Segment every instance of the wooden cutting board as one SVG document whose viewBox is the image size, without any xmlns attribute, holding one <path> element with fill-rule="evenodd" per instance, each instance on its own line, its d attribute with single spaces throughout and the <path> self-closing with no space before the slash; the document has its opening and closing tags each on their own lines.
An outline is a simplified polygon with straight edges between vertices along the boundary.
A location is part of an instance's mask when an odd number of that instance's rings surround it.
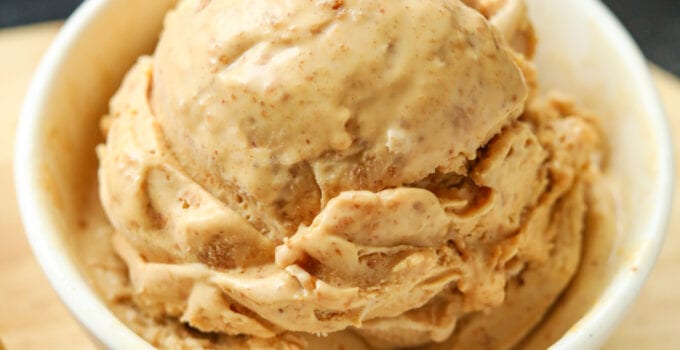
<svg viewBox="0 0 680 350">
<path fill-rule="evenodd" d="M 6 349 L 94 349 L 93 343 L 61 303 L 40 269 L 28 246 L 19 217 L 14 194 L 12 172 L 12 161 L 14 134 L 22 100 L 33 72 L 40 58 L 61 25 L 54 22 L 13 29 L 0 30 L 0 193 L 5 197 L 0 202 L 0 338 Z M 606 345 L 604 349 L 677 349 L 680 345 L 680 280 L 676 272 L 680 267 L 680 194 L 676 191 L 674 207 L 668 236 L 659 260 L 648 282 L 630 312 Z M 680 137 L 680 81 L 660 69 L 652 67 L 653 74 L 669 115 L 674 135 Z M 679 141 L 675 146 L 676 162 L 680 163 Z"/>
</svg>

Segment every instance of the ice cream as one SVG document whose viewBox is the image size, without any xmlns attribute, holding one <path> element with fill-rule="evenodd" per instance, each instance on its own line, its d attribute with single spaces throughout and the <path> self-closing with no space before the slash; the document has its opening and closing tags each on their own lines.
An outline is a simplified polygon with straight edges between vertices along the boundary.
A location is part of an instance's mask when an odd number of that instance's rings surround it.
<svg viewBox="0 0 680 350">
<path fill-rule="evenodd" d="M 509 348 L 538 322 L 571 279 L 577 267 L 587 204 L 586 194 L 599 173 L 604 149 L 594 118 L 561 97 L 536 96 L 536 77 L 530 62 L 536 42 L 522 1 L 407 0 L 403 1 L 182 1 L 169 13 L 155 55 L 141 58 L 128 74 L 102 123 L 107 142 L 98 148 L 101 203 L 115 231 L 111 243 L 124 268 L 112 264 L 119 292 L 108 292 L 111 303 L 124 302 L 134 310 L 122 317 L 153 344 L 163 347 L 195 346 L 194 342 L 227 347 L 302 347 L 326 341 L 349 342 L 377 347 L 427 346 L 438 343 L 463 348 Z M 215 337 L 197 336 L 179 324 Z"/>
</svg>

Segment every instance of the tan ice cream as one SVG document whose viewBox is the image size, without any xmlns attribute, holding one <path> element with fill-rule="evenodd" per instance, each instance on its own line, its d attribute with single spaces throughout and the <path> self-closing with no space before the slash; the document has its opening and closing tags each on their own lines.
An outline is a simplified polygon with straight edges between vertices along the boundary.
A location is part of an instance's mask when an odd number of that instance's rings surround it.
<svg viewBox="0 0 680 350">
<path fill-rule="evenodd" d="M 111 103 L 110 113 L 102 122 L 107 144 L 98 147 L 101 202 L 114 228 L 113 247 L 128 268 L 109 260 L 110 301 L 131 307 L 122 318 L 153 344 L 163 347 L 201 346 L 304 347 L 328 341 L 386 347 L 416 346 L 440 342 L 465 348 L 507 348 L 515 344 L 536 324 L 566 286 L 577 267 L 589 188 L 598 174 L 603 144 L 591 118 L 562 98 L 534 98 L 536 81 L 530 63 L 535 41 L 522 1 L 405 0 L 401 1 L 216 1 L 184 0 L 168 16 L 155 55 L 139 59 Z M 179 323 L 216 336 L 204 337 L 182 328 Z"/>
</svg>

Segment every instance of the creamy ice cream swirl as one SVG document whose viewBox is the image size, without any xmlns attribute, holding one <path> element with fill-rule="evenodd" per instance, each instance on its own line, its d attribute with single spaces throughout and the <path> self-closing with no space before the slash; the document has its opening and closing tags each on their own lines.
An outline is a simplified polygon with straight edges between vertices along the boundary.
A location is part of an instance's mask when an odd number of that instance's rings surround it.
<svg viewBox="0 0 680 350">
<path fill-rule="evenodd" d="M 528 66 L 519 53 L 514 53 L 481 14 L 458 1 L 290 1 L 183 1 L 167 16 L 164 32 L 153 57 L 140 58 L 111 103 L 110 114 L 103 122 L 107 143 L 99 147 L 101 200 L 116 231 L 114 247 L 127 265 L 136 303 L 146 312 L 178 319 L 201 331 L 269 338 L 288 332 L 327 333 L 353 328 L 376 345 L 410 346 L 449 339 L 459 318 L 503 304 L 507 282 L 532 265 L 548 260 L 555 235 L 550 218 L 559 214 L 563 197 L 583 202 L 580 173 L 596 167 L 592 155 L 598 153 L 599 136 L 584 118 L 570 117 L 568 103 L 551 102 L 547 114 L 524 112 L 529 92 Z M 582 221 L 583 210 L 573 210 L 572 219 Z M 525 40 L 523 53 L 531 55 L 530 40 Z"/>
</svg>

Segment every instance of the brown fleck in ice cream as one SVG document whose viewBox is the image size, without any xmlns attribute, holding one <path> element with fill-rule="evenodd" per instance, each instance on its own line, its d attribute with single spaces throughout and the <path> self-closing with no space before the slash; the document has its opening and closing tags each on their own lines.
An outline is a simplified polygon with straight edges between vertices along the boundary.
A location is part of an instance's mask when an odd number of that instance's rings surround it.
<svg viewBox="0 0 680 350">
<path fill-rule="evenodd" d="M 154 345 L 167 348 L 217 347 L 296 348 L 343 344 L 347 347 L 453 346 L 463 349 L 510 348 L 537 324 L 569 282 L 578 266 L 589 191 L 601 170 L 604 143 L 593 118 L 561 96 L 537 96 L 535 73 L 530 61 L 537 43 L 522 0 L 285 1 L 185 0 L 166 16 L 165 28 L 154 55 L 139 59 L 110 103 L 110 113 L 101 121 L 107 142 L 98 148 L 101 203 L 113 229 L 102 234 L 86 260 L 96 265 L 92 277 L 121 319 Z"/>
</svg>

